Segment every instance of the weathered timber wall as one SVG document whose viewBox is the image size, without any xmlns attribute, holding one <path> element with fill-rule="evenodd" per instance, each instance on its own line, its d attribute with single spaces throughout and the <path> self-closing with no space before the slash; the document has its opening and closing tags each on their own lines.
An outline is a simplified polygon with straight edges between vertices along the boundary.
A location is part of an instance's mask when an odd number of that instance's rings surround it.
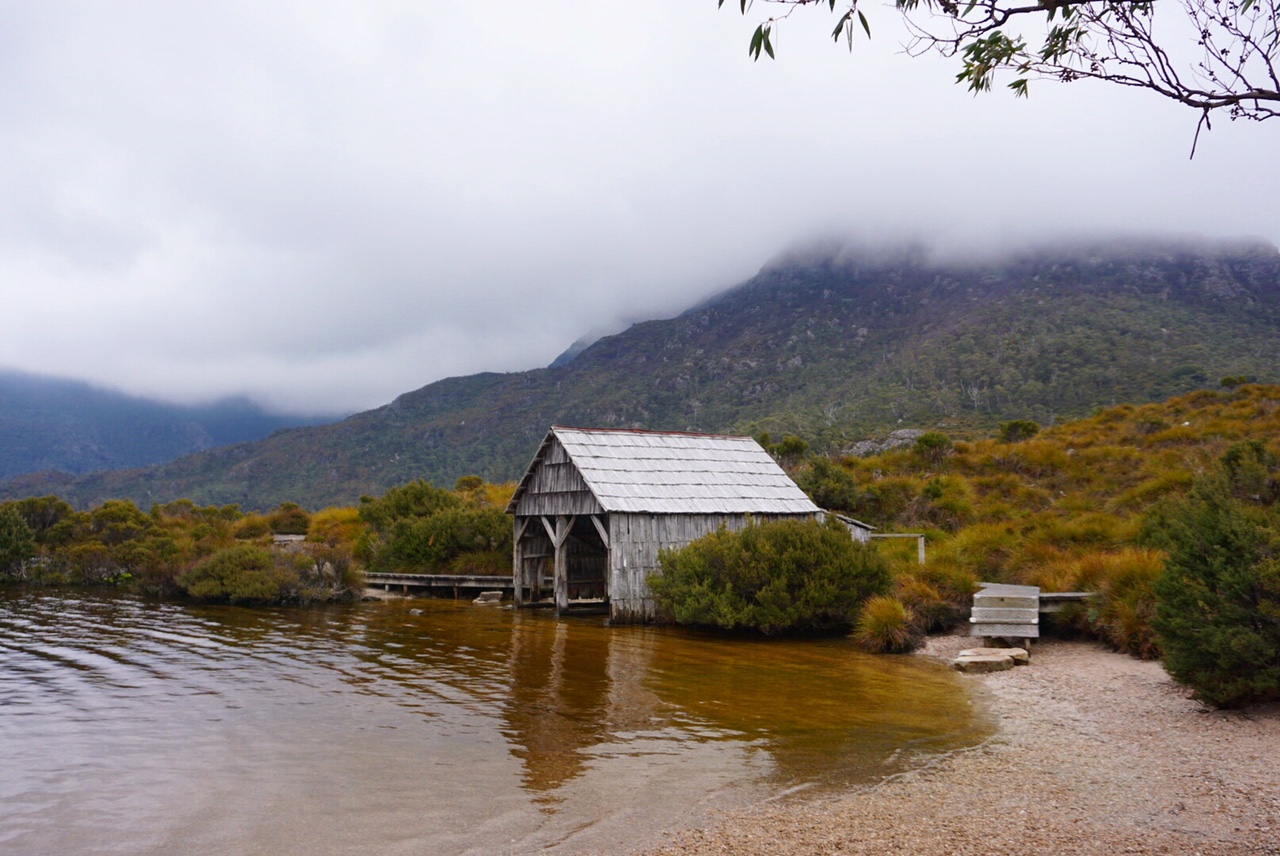
<svg viewBox="0 0 1280 856">
<path fill-rule="evenodd" d="M 683 548 L 696 539 L 715 531 L 722 526 L 734 532 L 746 527 L 750 521 L 760 522 L 788 518 L 806 519 L 812 515 L 791 515 L 679 514 L 655 515 L 614 513 L 609 516 L 610 549 L 609 554 L 609 579 L 610 619 L 619 623 L 637 623 L 657 620 L 656 604 L 648 585 L 649 575 L 660 572 L 658 558 L 660 550 Z"/>
<path fill-rule="evenodd" d="M 536 464 L 528 487 L 518 504 L 515 512 L 517 516 L 556 515 L 585 515 L 602 513 L 603 509 L 591 493 L 581 475 L 558 440 L 553 438 L 543 459 Z"/>
</svg>

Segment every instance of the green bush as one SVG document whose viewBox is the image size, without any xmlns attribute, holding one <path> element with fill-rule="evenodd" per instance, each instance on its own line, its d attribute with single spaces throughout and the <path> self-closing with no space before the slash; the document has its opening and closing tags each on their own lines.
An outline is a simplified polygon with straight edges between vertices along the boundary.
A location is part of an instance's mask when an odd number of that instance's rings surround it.
<svg viewBox="0 0 1280 856">
<path fill-rule="evenodd" d="M 1020 419 L 1002 423 L 999 428 L 999 440 L 1004 443 L 1013 443 L 1028 439 L 1039 432 L 1039 426 L 1034 420 Z"/>
<path fill-rule="evenodd" d="M 71 505 L 54 495 L 48 495 L 43 497 L 32 497 L 19 500 L 11 504 L 21 515 L 34 534 L 37 545 L 60 545 L 66 543 L 72 535 L 76 513 Z"/>
<path fill-rule="evenodd" d="M 941 432 L 929 431 L 917 438 L 913 447 L 914 452 L 929 464 L 936 465 L 942 462 L 952 450 L 953 446 L 951 439 Z"/>
<path fill-rule="evenodd" d="M 35 535 L 31 528 L 16 507 L 10 504 L 0 505 L 0 578 L 13 574 L 21 567 L 22 563 L 36 555 L 36 544 Z"/>
<path fill-rule="evenodd" d="M 453 507 L 425 517 L 410 517 L 396 520 L 374 550 L 371 564 L 378 569 L 387 571 L 426 572 L 445 566 L 463 554 L 479 552 L 495 552 L 509 558 L 512 535 L 510 518 L 498 509 L 473 509 Z"/>
<path fill-rule="evenodd" d="M 891 581 L 887 564 L 875 549 L 853 541 L 843 525 L 832 519 L 827 522 L 788 520 L 755 524 L 735 533 L 724 529 L 701 538 L 680 551 L 665 551 L 660 555 L 661 574 L 649 578 L 662 615 L 681 624 L 753 630 L 766 634 L 846 632 L 856 622 L 862 603 L 869 597 L 886 592 Z"/>
<path fill-rule="evenodd" d="M 360 500 L 360 518 L 380 532 L 388 530 L 395 521 L 405 518 L 428 517 L 447 509 L 459 507 L 463 502 L 455 493 L 432 485 L 426 481 L 417 480 L 401 486 L 389 489 L 381 498 L 362 496 Z"/>
<path fill-rule="evenodd" d="M 813 500 L 821 508 L 853 513 L 861 501 L 862 491 L 856 478 L 846 470 L 826 457 L 815 457 L 809 463 L 808 467 L 797 476 L 797 483 Z"/>
<path fill-rule="evenodd" d="M 284 502 L 267 517 L 271 533 L 285 535 L 306 535 L 310 524 L 310 514 L 295 502 Z"/>
<path fill-rule="evenodd" d="M 1153 512 L 1150 536 L 1169 551 L 1164 572 L 1154 583 L 1157 605 L 1154 626 L 1170 675 L 1193 688 L 1197 697 L 1219 707 L 1236 707 L 1254 702 L 1280 699 L 1280 538 L 1263 510 L 1233 497 L 1229 478 L 1218 476 L 1200 480 L 1188 497 L 1169 501 Z"/>
<path fill-rule="evenodd" d="M 298 581 L 298 575 L 290 563 L 277 565 L 276 556 L 270 550 L 251 545 L 241 545 L 221 550 L 204 559 L 177 577 L 176 585 L 191 597 L 212 602 L 249 603 L 277 602 L 286 599 Z"/>
<path fill-rule="evenodd" d="M 353 543 L 354 552 L 373 569 L 381 571 L 420 573 L 443 572 L 451 565 L 497 567 L 508 573 L 512 546 L 512 528 L 510 519 L 501 508 L 494 507 L 485 500 L 485 483 L 476 477 L 462 477 L 457 484 L 466 497 L 419 480 L 387 491 L 382 498 L 362 497 L 359 518 L 370 528 Z"/>
</svg>

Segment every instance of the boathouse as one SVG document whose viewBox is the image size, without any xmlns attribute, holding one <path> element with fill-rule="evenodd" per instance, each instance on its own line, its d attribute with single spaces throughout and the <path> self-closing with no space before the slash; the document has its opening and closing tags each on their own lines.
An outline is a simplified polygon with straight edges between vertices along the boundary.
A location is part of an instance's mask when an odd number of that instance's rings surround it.
<svg viewBox="0 0 1280 856">
<path fill-rule="evenodd" d="M 660 550 L 681 548 L 718 528 L 741 529 L 750 522 L 788 518 L 821 518 L 824 514 L 755 440 L 749 437 L 620 429 L 587 429 L 553 426 L 542 442 L 506 510 L 514 516 L 513 582 L 517 605 L 551 601 L 560 611 L 575 605 L 605 604 L 613 621 L 640 622 L 655 619 L 655 604 L 646 581 L 657 569 Z M 860 524 L 850 527 L 854 538 L 866 541 L 871 528 Z"/>
</svg>

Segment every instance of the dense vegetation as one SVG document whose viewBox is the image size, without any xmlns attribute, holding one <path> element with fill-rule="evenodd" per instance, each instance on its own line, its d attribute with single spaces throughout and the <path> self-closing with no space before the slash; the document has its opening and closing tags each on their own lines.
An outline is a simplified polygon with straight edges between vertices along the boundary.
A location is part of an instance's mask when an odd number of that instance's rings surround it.
<svg viewBox="0 0 1280 856">
<path fill-rule="evenodd" d="M 372 570 L 411 573 L 425 568 L 438 569 L 441 573 L 502 575 L 510 573 L 513 535 L 511 520 L 505 513 L 505 505 L 512 492 L 511 486 L 487 484 L 477 477 L 463 477 L 452 492 L 419 480 L 390 490 L 381 498 L 362 497 L 358 516 L 369 528 L 359 544 L 359 552 Z"/>
<path fill-rule="evenodd" d="M 415 572 L 509 573 L 510 525 L 502 511 L 513 490 L 513 485 L 491 485 L 472 477 L 460 480 L 452 492 L 419 481 L 391 491 L 381 498 L 365 497 L 360 507 L 331 507 L 312 514 L 289 501 L 266 513 L 245 513 L 235 506 L 199 506 L 187 499 L 153 506 L 148 514 L 128 500 L 110 500 L 82 513 L 54 495 L 0 504 L 0 580 L 40 585 L 109 585 L 147 595 L 244 604 L 290 602 L 310 603 L 354 598 L 362 592 L 365 567 Z M 303 540 L 275 537 L 304 536 Z"/>
<path fill-rule="evenodd" d="M 927 564 L 917 565 L 914 553 L 881 544 L 894 563 L 894 596 L 920 631 L 949 626 L 966 614 L 979 581 L 1037 585 L 1049 591 L 1094 591 L 1095 599 L 1062 615 L 1063 624 L 1141 657 L 1165 656 L 1172 674 L 1218 705 L 1274 697 L 1280 684 L 1280 580 L 1277 576 L 1280 481 L 1273 444 L 1280 435 L 1280 387 L 1232 383 L 1223 392 L 1202 391 L 1157 404 L 1108 408 L 1086 419 L 1038 430 L 1024 424 L 989 439 L 954 442 L 942 453 L 936 439 L 868 458 L 811 458 L 796 469 L 797 479 L 821 506 L 846 512 L 889 532 L 922 532 L 928 537 Z"/>
<path fill-rule="evenodd" d="M 661 612 L 678 623 L 758 631 L 767 635 L 794 632 L 818 633 L 852 629 L 867 598 L 887 592 L 890 582 L 888 565 L 874 548 L 851 541 L 847 530 L 832 518 L 825 525 L 814 521 L 786 520 L 753 524 L 736 533 L 724 529 L 701 538 L 682 550 L 661 553 L 662 573 L 649 579 Z"/>
<path fill-rule="evenodd" d="M 291 499 L 311 507 L 347 505 L 420 477 L 444 485 L 467 472 L 500 482 L 517 476 L 551 423 L 800 435 L 823 453 L 847 449 L 855 441 L 903 427 L 940 430 L 955 439 L 990 435 L 1003 423 L 1027 419 L 1046 426 L 1124 402 L 1143 403 L 1193 391 L 1228 375 L 1280 381 L 1280 253 L 1264 244 L 1202 245 L 1146 243 L 1038 252 L 990 262 L 940 263 L 919 252 L 878 254 L 839 248 L 776 260 L 748 282 L 677 318 L 646 322 L 595 343 L 555 368 L 447 379 L 403 395 L 391 404 L 329 426 L 286 431 L 254 444 L 211 450 L 161 467 L 73 478 L 27 477 L 0 488 L 10 498 L 54 491 L 82 509 L 116 497 L 148 502 L 186 496 L 200 503 L 266 509 Z"/>
<path fill-rule="evenodd" d="M 868 457 L 815 454 L 795 435 L 767 444 L 820 506 L 862 519 L 888 533 L 922 532 L 928 540 L 927 561 L 919 565 L 911 543 L 882 542 L 860 551 L 837 529 L 799 524 L 754 527 L 740 534 L 718 533 L 680 553 L 664 556 L 664 577 L 654 585 L 670 617 L 691 623 L 768 632 L 846 630 L 873 650 L 908 650 L 923 633 L 955 625 L 966 616 L 979 581 L 1031 584 L 1049 591 L 1092 591 L 1096 597 L 1059 615 L 1061 629 L 1089 634 L 1140 657 L 1163 657 L 1171 673 L 1210 703 L 1227 706 L 1280 697 L 1280 390 L 1232 375 L 1218 391 L 1202 390 L 1157 404 L 1113 406 L 1074 422 L 1042 427 L 1028 418 L 1009 420 L 981 439 L 960 439 L 936 430 L 917 435 L 912 445 Z M 111 500 L 80 513 L 55 496 L 0 503 L 0 576 L 32 582 L 108 583 L 152 594 L 175 594 L 234 602 L 325 599 L 356 588 L 361 568 L 505 573 L 509 567 L 511 527 L 501 511 L 514 488 L 466 476 L 449 491 L 418 480 L 359 504 L 311 513 L 288 501 L 265 513 L 244 513 L 234 506 L 198 506 L 187 500 L 158 504 L 145 514 L 129 501 Z M 271 546 L 273 532 L 308 536 L 287 550 Z"/>
</svg>

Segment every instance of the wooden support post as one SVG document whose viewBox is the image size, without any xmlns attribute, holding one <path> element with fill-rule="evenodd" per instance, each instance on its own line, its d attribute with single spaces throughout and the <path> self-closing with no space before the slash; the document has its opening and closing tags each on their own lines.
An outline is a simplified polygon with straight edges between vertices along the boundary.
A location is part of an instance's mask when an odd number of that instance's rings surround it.
<svg viewBox="0 0 1280 856">
<path fill-rule="evenodd" d="M 926 564 L 925 545 L 925 535 L 918 535 L 918 563 L 922 565 Z"/>
<path fill-rule="evenodd" d="M 553 584 L 556 607 L 557 611 L 566 609 L 568 605 L 567 572 L 567 558 L 564 547 L 576 517 L 561 515 L 556 517 L 554 526 L 546 516 L 539 517 L 542 523 L 552 541 L 554 550 Z"/>
<path fill-rule="evenodd" d="M 556 522 L 555 557 L 554 577 L 556 610 L 562 610 L 567 609 L 568 603 L 567 569 L 567 552 L 564 548 L 572 522 L 572 517 L 558 516 Z"/>
<path fill-rule="evenodd" d="M 523 603 L 525 579 L 522 539 L 529 523 L 529 518 L 516 517 L 514 525 L 513 556 L 513 594 L 515 606 L 519 608 Z"/>
</svg>

